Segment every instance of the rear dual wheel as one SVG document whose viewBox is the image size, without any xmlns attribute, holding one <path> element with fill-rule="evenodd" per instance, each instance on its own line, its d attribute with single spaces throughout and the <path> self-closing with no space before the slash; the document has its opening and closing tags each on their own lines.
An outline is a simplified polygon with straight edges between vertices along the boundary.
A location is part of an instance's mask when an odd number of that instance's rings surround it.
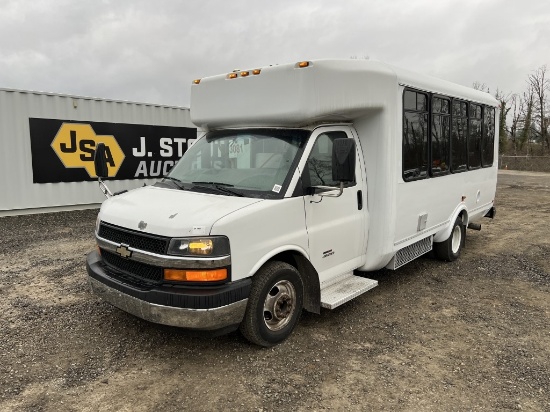
<svg viewBox="0 0 550 412">
<path fill-rule="evenodd" d="M 255 276 L 253 282 L 244 319 L 240 327 L 241 333 L 251 342 L 264 347 L 269 347 L 281 342 L 291 334 L 300 317 L 303 305 L 303 284 L 299 272 L 288 263 L 273 261 L 265 264 Z"/>
</svg>

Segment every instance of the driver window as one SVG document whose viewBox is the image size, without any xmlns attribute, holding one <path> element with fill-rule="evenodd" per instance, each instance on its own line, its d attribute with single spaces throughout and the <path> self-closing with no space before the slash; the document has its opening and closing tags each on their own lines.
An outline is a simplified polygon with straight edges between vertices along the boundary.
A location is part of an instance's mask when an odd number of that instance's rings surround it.
<svg viewBox="0 0 550 412">
<path fill-rule="evenodd" d="M 338 138 L 348 138 L 347 134 L 342 131 L 325 132 L 318 136 L 310 154 L 308 158 L 304 172 L 304 183 L 309 187 L 322 185 L 323 186 L 339 186 L 340 183 L 332 180 L 332 151 L 333 141 Z M 346 185 L 349 186 L 355 184 L 353 183 Z"/>
</svg>

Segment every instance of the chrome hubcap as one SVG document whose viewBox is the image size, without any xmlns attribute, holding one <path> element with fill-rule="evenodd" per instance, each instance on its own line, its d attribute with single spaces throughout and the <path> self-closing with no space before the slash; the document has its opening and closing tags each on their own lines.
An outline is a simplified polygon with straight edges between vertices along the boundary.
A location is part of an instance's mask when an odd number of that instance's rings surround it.
<svg viewBox="0 0 550 412">
<path fill-rule="evenodd" d="M 273 331 L 277 331 L 283 328 L 289 323 L 296 308 L 296 291 L 292 283 L 286 280 L 281 280 L 272 287 L 266 297 L 263 307 L 264 322 L 268 329 Z"/>
</svg>

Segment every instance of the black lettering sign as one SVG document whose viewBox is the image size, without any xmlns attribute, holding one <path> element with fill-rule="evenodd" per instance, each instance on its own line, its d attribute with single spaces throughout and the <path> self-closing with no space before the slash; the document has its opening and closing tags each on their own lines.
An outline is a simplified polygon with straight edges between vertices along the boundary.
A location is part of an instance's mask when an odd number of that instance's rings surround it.
<svg viewBox="0 0 550 412">
<path fill-rule="evenodd" d="M 46 183 L 91 181 L 96 179 L 93 162 L 96 145 L 101 142 L 106 145 L 106 157 L 109 173 L 109 178 L 118 180 L 133 179 L 159 178 L 168 173 L 187 149 L 195 140 L 197 135 L 196 128 L 99 122 L 93 122 L 30 118 L 29 120 L 33 175 L 33 183 Z"/>
</svg>

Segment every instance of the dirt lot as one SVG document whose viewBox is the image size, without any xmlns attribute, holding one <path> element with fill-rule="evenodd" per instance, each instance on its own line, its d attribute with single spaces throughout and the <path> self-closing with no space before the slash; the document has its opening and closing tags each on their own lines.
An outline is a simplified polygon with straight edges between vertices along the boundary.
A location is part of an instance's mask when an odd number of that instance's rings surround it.
<svg viewBox="0 0 550 412">
<path fill-rule="evenodd" d="M 404 410 L 408 411 L 519 410 L 550 411 L 550 174 L 503 172 L 499 176 L 496 220 L 484 222 L 482 232 L 468 231 L 466 250 L 457 262 L 445 264 L 425 256 L 395 272 L 381 271 L 370 275 L 378 280 L 380 286 L 334 311 L 323 310 L 320 316 L 305 313 L 291 338 L 272 350 L 249 345 L 237 332 L 219 337 L 195 336 L 178 329 L 148 323 L 109 306 L 88 292 L 84 262 L 86 253 L 94 247 L 93 233 L 96 211 L 0 218 L 0 411 L 45 411 L 254 410 Z"/>
</svg>

